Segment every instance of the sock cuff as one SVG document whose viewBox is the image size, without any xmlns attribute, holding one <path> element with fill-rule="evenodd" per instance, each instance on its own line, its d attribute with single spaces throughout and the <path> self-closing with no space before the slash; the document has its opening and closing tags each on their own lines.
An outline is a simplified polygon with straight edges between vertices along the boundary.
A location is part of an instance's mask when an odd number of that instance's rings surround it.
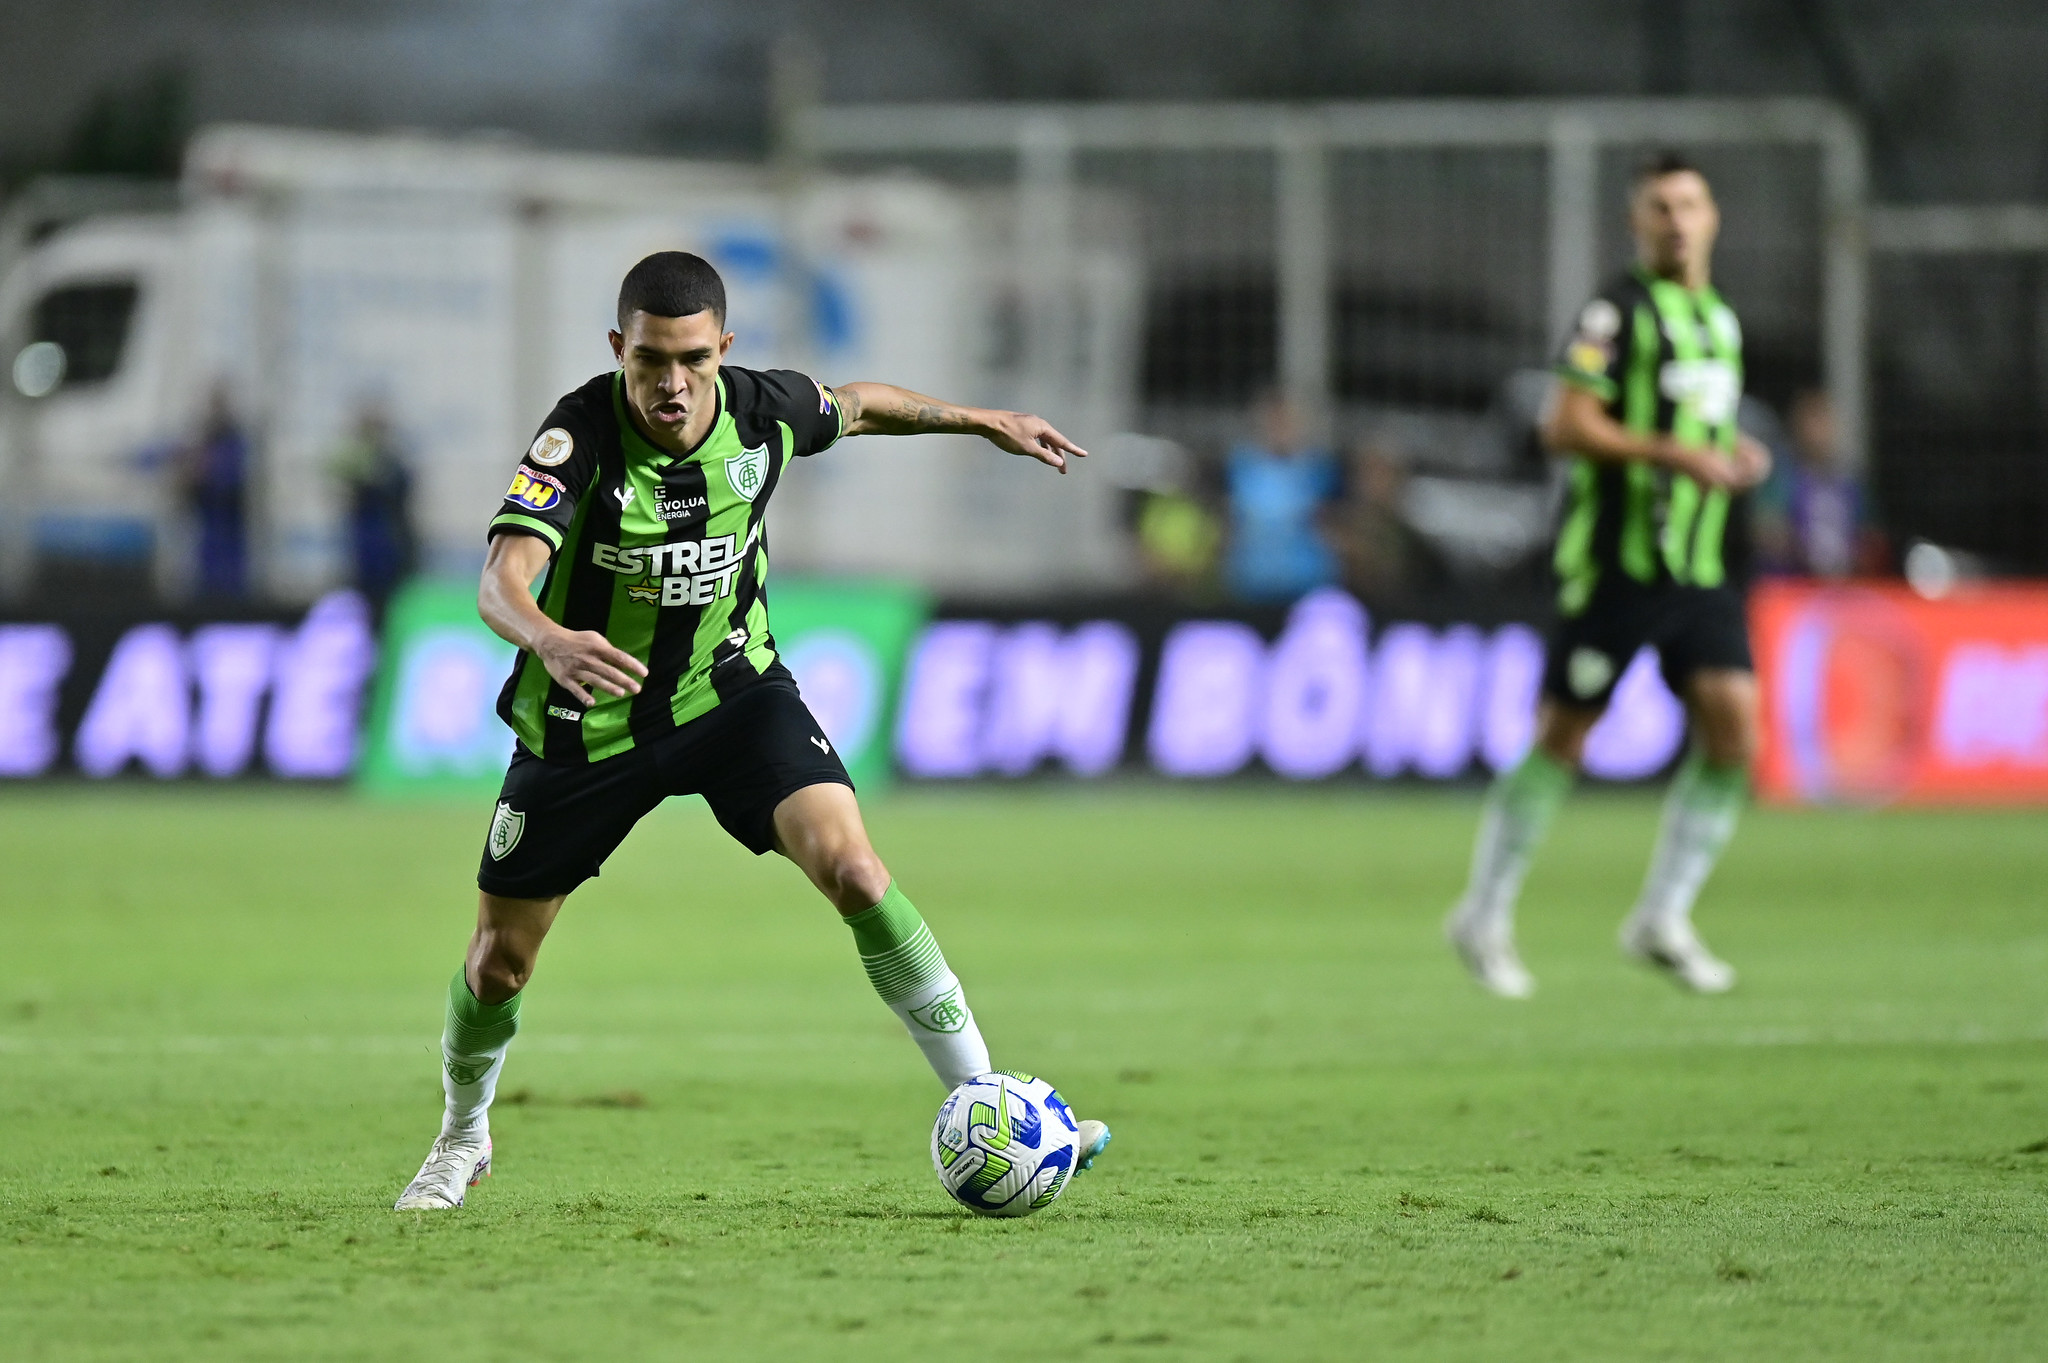
<svg viewBox="0 0 2048 1363">
<path fill-rule="evenodd" d="M 1504 804 L 1526 817 L 1546 818 L 1564 799 L 1575 783 L 1576 775 L 1572 768 L 1558 762 L 1539 747 L 1533 747 L 1519 764 L 1499 778 L 1496 789 Z"/>
<path fill-rule="evenodd" d="M 912 940 L 925 926 L 920 914 L 892 880 L 880 902 L 870 908 L 843 920 L 853 934 L 858 950 L 864 958 L 888 952 Z"/>
<path fill-rule="evenodd" d="M 947 973 L 944 958 L 922 916 L 892 881 L 880 903 L 845 920 L 853 935 L 866 973 L 881 999 L 892 1004 L 913 995 Z"/>
<path fill-rule="evenodd" d="M 457 970 L 451 982 L 446 1022 L 446 1039 L 451 1050 L 458 1054 L 476 1055 L 494 1051 L 508 1044 L 518 1029 L 521 995 L 517 994 L 500 1004 L 488 1005 L 477 999 L 468 985 L 465 967 Z"/>
<path fill-rule="evenodd" d="M 1747 799 L 1750 785 L 1750 774 L 1746 765 L 1723 766 L 1709 762 L 1701 752 L 1693 750 L 1684 761 L 1674 782 L 1682 802 L 1694 806 L 1719 807 L 1739 804 Z"/>
</svg>

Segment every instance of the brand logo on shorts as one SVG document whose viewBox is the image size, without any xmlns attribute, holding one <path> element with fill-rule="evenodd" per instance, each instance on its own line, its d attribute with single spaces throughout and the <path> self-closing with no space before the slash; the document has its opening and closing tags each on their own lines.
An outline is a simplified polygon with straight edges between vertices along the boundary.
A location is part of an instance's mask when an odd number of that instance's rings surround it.
<svg viewBox="0 0 2048 1363">
<path fill-rule="evenodd" d="M 926 1030 L 938 1033 L 956 1033 L 962 1030 L 970 1019 L 970 1015 L 963 1001 L 960 988 L 956 985 L 953 989 L 922 1007 L 910 1010 L 910 1017 Z"/>
<path fill-rule="evenodd" d="M 740 454 L 726 458 L 724 465 L 728 482 L 734 492 L 748 502 L 753 502 L 765 485 L 768 466 L 768 452 L 765 443 L 760 446 L 743 449 Z"/>
<path fill-rule="evenodd" d="M 1567 660 L 1567 685 L 1575 697 L 1589 699 L 1597 695 L 1609 685 L 1615 674 L 1614 662 L 1606 654 L 1589 647 L 1581 647 L 1572 651 Z"/>
<path fill-rule="evenodd" d="M 522 835 L 525 818 L 524 813 L 512 809 L 508 802 L 502 801 L 498 803 L 487 841 L 487 851 L 494 861 L 501 861 L 516 848 Z"/>
</svg>

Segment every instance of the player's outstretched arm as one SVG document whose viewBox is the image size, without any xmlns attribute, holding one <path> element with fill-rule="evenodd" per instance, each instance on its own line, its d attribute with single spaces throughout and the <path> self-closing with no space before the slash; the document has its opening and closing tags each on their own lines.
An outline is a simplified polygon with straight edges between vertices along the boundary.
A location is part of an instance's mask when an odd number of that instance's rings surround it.
<svg viewBox="0 0 2048 1363">
<path fill-rule="evenodd" d="M 875 434 L 966 433 L 980 436 L 1010 453 L 1033 458 L 1064 473 L 1068 456 L 1085 457 L 1087 453 L 1042 419 L 1031 414 L 957 406 L 896 386 L 872 382 L 854 382 L 831 389 L 843 415 L 845 435 Z"/>
<path fill-rule="evenodd" d="M 615 697 L 638 693 L 648 668 L 595 631 L 569 631 L 547 617 L 534 601 L 531 585 L 549 564 L 550 546 L 534 536 L 503 532 L 492 537 L 480 584 L 478 603 L 480 616 L 498 636 L 540 658 L 553 678 L 587 705 L 593 703 L 592 687 Z"/>
</svg>

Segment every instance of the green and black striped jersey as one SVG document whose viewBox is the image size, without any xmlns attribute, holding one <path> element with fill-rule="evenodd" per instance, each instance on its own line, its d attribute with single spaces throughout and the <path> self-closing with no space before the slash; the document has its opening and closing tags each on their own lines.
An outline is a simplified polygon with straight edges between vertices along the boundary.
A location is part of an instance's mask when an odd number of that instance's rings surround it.
<svg viewBox="0 0 2048 1363">
<path fill-rule="evenodd" d="M 1556 367 L 1560 379 L 1600 397 L 1614 418 L 1635 433 L 1666 433 L 1687 444 L 1716 448 L 1732 457 L 1743 385 L 1742 335 L 1735 313 L 1710 286 L 1696 291 L 1636 268 L 1586 305 Z M 1639 582 L 1717 587 L 1727 579 L 1725 543 L 1731 501 L 1726 490 L 1706 491 L 1695 481 L 1640 462 L 1599 462 L 1579 455 L 1571 461 L 1568 499 L 1553 560 L 1560 580 L 1560 607 L 1567 616 L 1582 611 L 1601 575 L 1618 571 Z"/>
<path fill-rule="evenodd" d="M 498 712 L 526 747 L 545 760 L 575 764 L 611 758 L 700 716 L 760 678 L 776 660 L 767 614 L 765 511 L 789 459 L 825 450 L 842 434 L 842 416 L 832 392 L 800 373 L 722 367 L 717 415 L 705 440 L 688 456 L 672 456 L 643 439 L 626 418 L 622 374 L 601 375 L 560 400 L 520 463 L 489 534 L 518 533 L 542 538 L 555 550 L 537 602 L 546 616 L 572 631 L 596 631 L 649 667 L 639 695 L 614 698 L 598 690 L 589 706 L 554 681 L 538 658 L 522 650 L 499 699 Z"/>
</svg>

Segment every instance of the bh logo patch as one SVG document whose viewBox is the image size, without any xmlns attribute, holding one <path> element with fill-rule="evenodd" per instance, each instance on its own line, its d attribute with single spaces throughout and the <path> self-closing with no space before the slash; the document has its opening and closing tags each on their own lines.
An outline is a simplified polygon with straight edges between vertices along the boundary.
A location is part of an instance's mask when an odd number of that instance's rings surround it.
<svg viewBox="0 0 2048 1363">
<path fill-rule="evenodd" d="M 727 481 L 736 494 L 750 503 L 755 500 L 765 485 L 768 466 L 768 452 L 765 443 L 760 446 L 743 449 L 739 454 L 727 457 L 724 462 Z"/>
<path fill-rule="evenodd" d="M 514 477 L 505 498 L 537 511 L 546 511 L 558 504 L 562 496 L 561 485 L 545 475 L 533 474 L 521 469 Z"/>
<path fill-rule="evenodd" d="M 963 1003 L 960 987 L 955 987 L 923 1007 L 910 1010 L 911 1017 L 926 1030 L 939 1033 L 957 1033 L 963 1029 L 971 1016 Z"/>
<path fill-rule="evenodd" d="M 523 812 L 513 810 L 507 801 L 498 803 L 487 841 L 487 850 L 493 861 L 501 861 L 516 848 L 523 832 L 525 817 Z"/>
</svg>

